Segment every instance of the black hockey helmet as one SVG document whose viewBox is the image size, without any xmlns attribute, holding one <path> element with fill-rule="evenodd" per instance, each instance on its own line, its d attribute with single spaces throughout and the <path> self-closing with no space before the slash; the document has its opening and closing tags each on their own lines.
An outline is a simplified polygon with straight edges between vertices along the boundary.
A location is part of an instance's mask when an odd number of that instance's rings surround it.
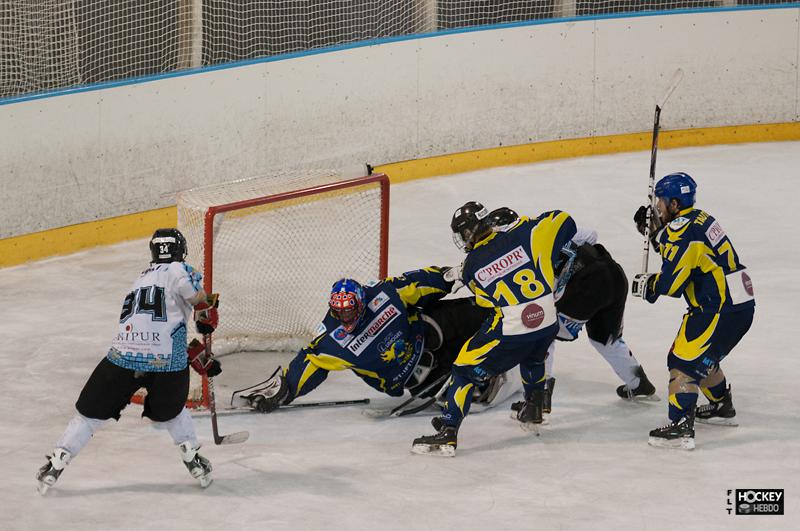
<svg viewBox="0 0 800 531">
<path fill-rule="evenodd" d="M 510 225 L 514 223 L 519 219 L 519 215 L 515 211 L 508 207 L 501 207 L 490 212 L 488 219 L 489 226 L 498 231 L 504 231 L 508 229 Z"/>
<path fill-rule="evenodd" d="M 453 240 L 457 247 L 467 252 L 471 251 L 475 243 L 491 231 L 491 227 L 488 222 L 488 218 L 489 212 L 483 205 L 477 202 L 471 201 L 464 204 L 454 212 L 451 222 L 451 229 L 453 233 Z"/>
<path fill-rule="evenodd" d="M 170 263 L 175 261 L 182 262 L 186 259 L 187 247 L 186 241 L 182 233 L 178 230 L 174 228 L 162 228 L 156 230 L 150 240 L 151 263 Z"/>
</svg>

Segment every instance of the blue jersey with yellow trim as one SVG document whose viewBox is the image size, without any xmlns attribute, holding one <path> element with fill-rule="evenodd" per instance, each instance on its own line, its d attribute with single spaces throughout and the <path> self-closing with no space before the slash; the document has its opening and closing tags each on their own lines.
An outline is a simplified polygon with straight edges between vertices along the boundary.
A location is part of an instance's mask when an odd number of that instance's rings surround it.
<svg viewBox="0 0 800 531">
<path fill-rule="evenodd" d="M 403 385 L 414 370 L 424 347 L 424 324 L 420 316 L 420 309 L 448 294 L 454 284 L 444 280 L 441 268 L 431 267 L 405 273 L 401 276 L 388 278 L 373 285 L 364 286 L 365 296 L 365 311 L 356 328 L 350 333 L 345 332 L 339 321 L 328 313 L 320 326 L 318 335 L 296 355 L 284 372 L 293 398 L 306 394 L 324 381 L 330 371 L 350 369 L 373 388 L 393 396 L 401 396 L 404 389 Z"/>
<path fill-rule="evenodd" d="M 710 215 L 702 210 L 690 208 L 681 211 L 677 217 L 664 228 L 658 236 L 658 251 L 662 258 L 662 267 L 655 280 L 654 295 L 647 298 L 652 303 L 660 295 L 685 298 L 690 308 L 712 313 L 735 311 L 755 306 L 752 283 L 730 239 L 717 221 Z"/>
<path fill-rule="evenodd" d="M 463 267 L 463 281 L 475 295 L 477 305 L 497 309 L 495 319 L 504 337 L 523 339 L 528 334 L 539 331 L 556 323 L 556 312 L 553 294 L 556 282 L 555 265 L 561 249 L 576 233 L 575 221 L 565 212 L 556 210 L 543 213 L 534 220 L 523 216 L 510 228 L 503 232 L 494 232 L 476 244 L 465 260 Z"/>
</svg>

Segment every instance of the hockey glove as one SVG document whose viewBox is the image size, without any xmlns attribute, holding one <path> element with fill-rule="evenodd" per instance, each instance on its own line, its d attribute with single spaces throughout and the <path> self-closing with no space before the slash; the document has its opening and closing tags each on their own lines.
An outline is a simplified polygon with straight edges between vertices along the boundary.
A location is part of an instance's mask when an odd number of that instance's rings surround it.
<svg viewBox="0 0 800 531">
<path fill-rule="evenodd" d="M 206 355 L 205 348 L 205 344 L 194 338 L 188 346 L 187 351 L 188 359 L 191 366 L 198 374 L 214 378 L 222 372 L 221 365 L 219 361 Z"/>
<path fill-rule="evenodd" d="M 631 287 L 631 289 L 633 296 L 640 297 L 652 303 L 658 298 L 658 296 L 655 291 L 655 285 L 658 278 L 658 274 L 646 273 L 645 273 L 635 275 Z"/>
<path fill-rule="evenodd" d="M 461 289 L 464 285 L 462 279 L 462 274 L 463 264 L 459 264 L 458 266 L 452 267 L 442 267 L 442 271 L 444 280 L 449 283 L 452 282 L 453 284 L 450 290 L 451 293 L 454 293 Z"/>
<path fill-rule="evenodd" d="M 269 413 L 277 409 L 280 405 L 284 403 L 289 394 L 289 386 L 282 374 L 278 373 L 273 378 L 269 380 L 265 386 L 248 396 L 251 406 L 255 410 L 262 413 Z"/>
<path fill-rule="evenodd" d="M 203 301 L 194 306 L 194 315 L 197 331 L 201 334 L 205 335 L 213 333 L 218 325 L 219 317 L 218 312 L 219 298 L 219 294 L 209 294 L 205 302 Z"/>
</svg>

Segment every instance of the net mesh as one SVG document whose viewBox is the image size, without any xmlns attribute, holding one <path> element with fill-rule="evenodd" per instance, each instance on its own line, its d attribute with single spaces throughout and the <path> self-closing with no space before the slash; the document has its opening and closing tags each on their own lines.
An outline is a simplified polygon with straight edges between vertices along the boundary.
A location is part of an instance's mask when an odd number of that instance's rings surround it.
<svg viewBox="0 0 800 531">
<path fill-rule="evenodd" d="M 312 338 L 327 309 L 327 301 L 331 286 L 339 278 L 350 277 L 364 283 L 379 277 L 381 260 L 381 231 L 380 216 L 382 205 L 380 184 L 370 183 L 327 192 L 316 191 L 295 199 L 239 208 L 215 215 L 213 225 L 213 247 L 212 290 L 220 294 L 220 325 L 214 335 L 216 354 L 245 350 L 294 350 L 305 344 Z M 316 171 L 302 175 L 278 174 L 183 192 L 178 196 L 178 224 L 187 239 L 190 254 L 187 261 L 199 269 L 208 272 L 203 260 L 205 214 L 210 207 L 333 183 L 342 180 L 332 172 Z"/>
<path fill-rule="evenodd" d="M 478 26 L 554 18 L 741 5 L 746 6 L 793 3 L 789 0 L 759 1 L 743 0 L 419 0 L 36 0 L 0 1 L 0 99 L 50 90 L 152 75 L 333 46 L 361 41 Z"/>
</svg>

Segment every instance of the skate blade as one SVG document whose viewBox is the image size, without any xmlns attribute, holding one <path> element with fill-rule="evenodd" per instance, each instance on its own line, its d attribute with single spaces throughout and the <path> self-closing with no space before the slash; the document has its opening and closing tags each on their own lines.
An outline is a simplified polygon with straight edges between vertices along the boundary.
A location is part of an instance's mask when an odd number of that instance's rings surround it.
<svg viewBox="0 0 800 531">
<path fill-rule="evenodd" d="M 521 427 L 523 431 L 534 432 L 539 436 L 539 426 L 547 426 L 551 422 L 545 418 L 540 422 L 519 422 L 516 411 L 512 411 L 510 416 L 508 417 L 512 420 L 518 422 Z"/>
<path fill-rule="evenodd" d="M 44 496 L 47 492 L 49 488 L 52 485 L 49 485 L 43 482 L 39 482 L 38 486 L 36 488 L 37 492 L 41 495 Z"/>
<path fill-rule="evenodd" d="M 636 403 L 637 402 L 657 402 L 661 401 L 660 397 L 655 393 L 651 395 L 643 395 L 635 396 L 631 398 L 627 397 L 621 397 L 624 401 Z"/>
<path fill-rule="evenodd" d="M 695 418 L 696 422 L 703 424 L 710 425 L 728 427 L 737 427 L 739 426 L 738 422 L 735 417 L 731 418 L 726 418 L 716 417 L 708 419 Z"/>
<path fill-rule="evenodd" d="M 522 430 L 528 433 L 533 433 L 536 437 L 540 436 L 541 427 L 543 423 L 534 423 L 531 422 L 527 423 L 519 423 Z"/>
<path fill-rule="evenodd" d="M 207 476 L 202 476 L 196 479 L 198 479 L 199 480 L 201 488 L 205 489 L 206 488 L 213 482 L 213 478 L 209 477 L 211 476 L 205 475 Z"/>
<path fill-rule="evenodd" d="M 425 444 L 414 444 L 411 449 L 411 453 L 419 455 L 430 455 L 444 457 L 454 457 L 456 448 L 451 445 L 441 445 L 433 446 Z"/>
<path fill-rule="evenodd" d="M 670 440 L 657 437 L 650 436 L 648 440 L 648 444 L 654 447 L 672 449 L 693 450 L 695 446 L 694 438 L 683 438 Z"/>
</svg>

